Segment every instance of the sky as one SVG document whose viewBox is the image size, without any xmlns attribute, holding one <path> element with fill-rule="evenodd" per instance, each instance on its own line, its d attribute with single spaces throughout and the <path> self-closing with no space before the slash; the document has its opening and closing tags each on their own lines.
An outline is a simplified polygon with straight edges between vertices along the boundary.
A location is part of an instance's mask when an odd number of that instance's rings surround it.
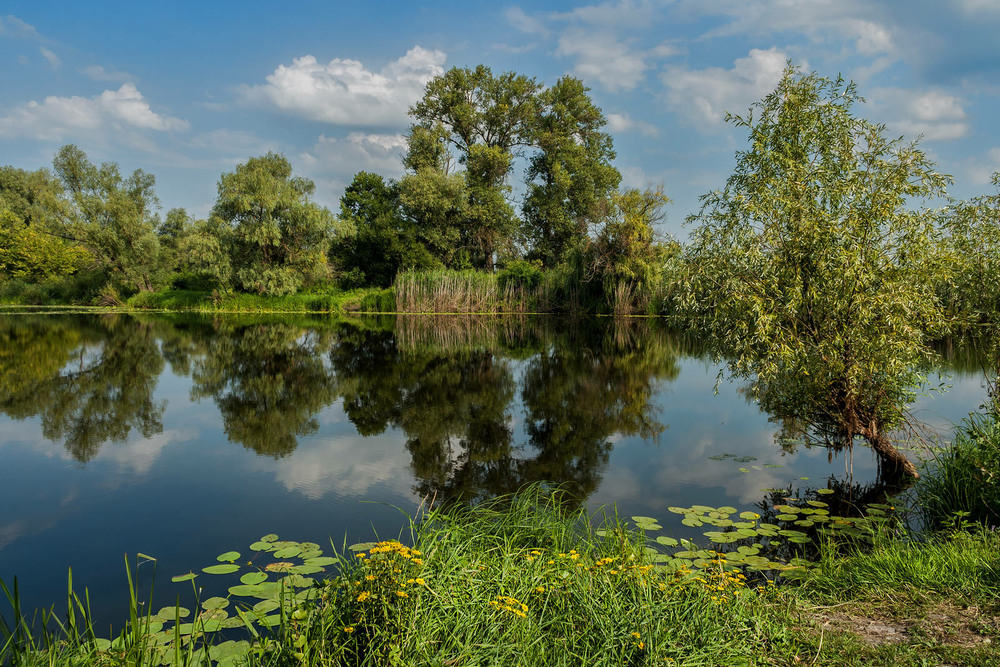
<svg viewBox="0 0 1000 667">
<path fill-rule="evenodd" d="M 989 176 L 1000 167 L 1000 0 L 690 0 L 509 4 L 501 2 L 272 2 L 215 0 L 132 3 L 3 0 L 0 13 L 0 163 L 30 170 L 49 166 L 58 147 L 74 142 L 95 162 L 114 161 L 126 172 L 139 168 L 155 175 L 163 212 L 177 206 L 204 218 L 214 202 L 219 176 L 250 157 L 274 150 L 287 156 L 295 172 L 316 181 L 316 199 L 336 212 L 341 191 L 361 169 L 398 179 L 410 106 L 420 98 L 426 82 L 451 67 L 489 66 L 495 73 L 514 71 L 550 85 L 566 73 L 581 78 L 606 116 L 624 186 L 662 186 L 671 199 L 663 231 L 685 238 L 684 218 L 698 211 L 699 196 L 723 186 L 747 135 L 724 120 L 726 112 L 741 113 L 775 87 L 788 59 L 805 70 L 854 80 L 866 102 L 856 113 L 885 126 L 888 136 L 915 140 L 954 181 L 948 194 L 960 199 L 993 192 Z M 522 165 L 511 179 L 522 180 Z"/>
</svg>

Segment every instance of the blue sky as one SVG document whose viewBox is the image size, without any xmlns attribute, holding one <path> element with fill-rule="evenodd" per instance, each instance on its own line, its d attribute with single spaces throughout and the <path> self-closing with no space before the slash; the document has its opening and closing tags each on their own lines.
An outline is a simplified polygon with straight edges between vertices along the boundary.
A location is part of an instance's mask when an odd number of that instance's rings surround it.
<svg viewBox="0 0 1000 667">
<path fill-rule="evenodd" d="M 773 88 L 786 60 L 828 76 L 841 74 L 856 81 L 867 102 L 858 113 L 887 125 L 889 134 L 916 140 L 955 181 L 949 193 L 959 199 L 990 192 L 989 177 L 1000 165 L 1000 0 L 925 0 L 872 2 L 863 0 L 685 0 L 588 4 L 553 2 L 531 4 L 416 2 L 168 2 L 158 3 L 5 1 L 0 12 L 0 163 L 28 169 L 51 166 L 52 154 L 64 143 L 76 143 L 95 161 L 115 160 L 126 170 L 141 168 L 154 174 L 164 210 L 180 205 L 203 217 L 213 204 L 219 175 L 251 156 L 273 150 L 286 154 L 296 172 L 316 180 L 318 200 L 335 211 L 342 188 L 362 169 L 398 178 L 407 107 L 420 96 L 426 80 L 453 66 L 489 65 L 495 72 L 513 70 L 549 83 L 566 73 L 581 77 L 608 118 L 626 185 L 663 185 L 672 200 L 664 230 L 683 237 L 682 220 L 697 209 L 699 195 L 723 185 L 745 136 L 722 121 L 725 111 L 741 112 Z"/>
</svg>

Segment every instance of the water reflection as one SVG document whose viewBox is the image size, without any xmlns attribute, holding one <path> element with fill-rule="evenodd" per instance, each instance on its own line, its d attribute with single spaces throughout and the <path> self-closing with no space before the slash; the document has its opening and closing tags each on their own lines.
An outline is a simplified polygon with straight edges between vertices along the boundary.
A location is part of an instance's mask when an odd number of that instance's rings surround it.
<svg viewBox="0 0 1000 667">
<path fill-rule="evenodd" d="M 163 369 L 163 359 L 158 350 L 154 326 L 125 316 L 109 315 L 71 323 L 47 317 L 0 318 L 0 411 L 16 419 L 40 415 L 43 437 L 63 444 L 74 459 L 84 463 L 92 459 L 106 442 L 125 442 L 133 430 L 148 438 L 162 431 L 163 404 L 152 399 L 156 384 Z"/>
<path fill-rule="evenodd" d="M 510 492 L 536 480 L 563 484 L 580 503 L 598 490 L 616 440 L 634 437 L 654 444 L 668 426 L 661 418 L 663 387 L 677 380 L 683 359 L 706 358 L 710 351 L 696 340 L 671 333 L 654 321 L 599 319 L 569 321 L 548 319 L 402 318 L 346 322 L 268 317 L 174 317 L 110 315 L 85 317 L 23 316 L 0 318 L 0 412 L 18 420 L 39 416 L 43 437 L 61 444 L 77 462 L 90 462 L 107 442 L 124 443 L 138 434 L 147 448 L 196 436 L 163 433 L 164 400 L 153 396 L 168 363 L 173 376 L 187 378 L 190 399 L 212 401 L 228 439 L 264 457 L 289 457 L 304 439 L 319 432 L 323 412 L 337 407 L 352 424 L 352 447 L 364 447 L 365 438 L 398 432 L 408 458 L 412 492 L 448 500 L 474 500 Z M 760 395 L 762 407 L 780 427 L 774 438 L 786 454 L 816 439 L 834 442 L 841 434 L 818 414 L 802 408 L 818 404 L 796 380 L 771 385 Z M 976 364 L 966 351 L 952 356 L 961 372 Z"/>
</svg>

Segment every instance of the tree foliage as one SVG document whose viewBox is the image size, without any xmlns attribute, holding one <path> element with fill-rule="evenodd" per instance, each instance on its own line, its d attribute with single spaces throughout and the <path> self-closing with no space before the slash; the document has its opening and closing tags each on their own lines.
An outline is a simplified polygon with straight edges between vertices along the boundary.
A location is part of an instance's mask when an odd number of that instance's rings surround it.
<svg viewBox="0 0 1000 667">
<path fill-rule="evenodd" d="M 738 375 L 751 376 L 757 397 L 792 414 L 834 424 L 839 446 L 849 445 L 857 435 L 867 437 L 883 461 L 915 475 L 914 467 L 889 444 L 885 431 L 899 424 L 918 378 L 916 367 L 928 355 L 927 332 L 941 320 L 941 308 L 934 292 L 936 235 L 931 212 L 914 208 L 912 200 L 944 194 L 946 180 L 916 144 L 887 138 L 885 128 L 856 116 L 852 107 L 859 101 L 855 84 L 804 73 L 789 65 L 776 89 L 743 115 L 727 119 L 749 133 L 749 147 L 736 154 L 736 166 L 724 189 L 704 195 L 700 212 L 688 220 L 697 224 L 691 254 L 694 276 L 687 302 L 688 313 L 707 317 L 706 324 L 734 359 L 731 366 Z"/>
<path fill-rule="evenodd" d="M 98 166 L 89 161 L 85 153 L 74 145 L 66 145 L 59 150 L 53 161 L 55 170 L 69 198 L 69 212 L 57 223 L 60 235 L 83 246 L 106 271 L 123 287 L 130 290 L 152 290 L 159 265 L 159 244 L 155 231 L 156 218 L 155 209 L 160 205 L 154 191 L 155 178 L 138 168 L 127 178 L 122 176 L 116 163 L 106 162 Z"/>
<path fill-rule="evenodd" d="M 540 259 L 544 267 L 552 267 L 563 261 L 570 249 L 583 245 L 587 238 L 588 229 L 610 210 L 610 198 L 622 178 L 611 163 L 616 156 L 611 137 L 601 130 L 607 121 L 601 111 L 587 95 L 588 89 L 577 79 L 566 76 L 539 95 L 540 109 L 532 129 L 532 142 L 539 150 L 532 156 L 527 172 L 528 192 L 523 205 L 524 218 L 523 229 L 531 257 Z"/>
<path fill-rule="evenodd" d="M 303 285 L 323 278 L 327 274 L 326 251 L 334 221 L 329 211 L 309 200 L 316 187 L 311 180 L 293 175 L 291 165 L 284 156 L 272 152 L 264 156 L 251 158 L 233 171 L 222 175 L 218 185 L 218 197 L 211 215 L 225 225 L 217 227 L 229 252 L 234 285 L 240 290 L 262 294 L 279 295 L 293 293 Z"/>
</svg>

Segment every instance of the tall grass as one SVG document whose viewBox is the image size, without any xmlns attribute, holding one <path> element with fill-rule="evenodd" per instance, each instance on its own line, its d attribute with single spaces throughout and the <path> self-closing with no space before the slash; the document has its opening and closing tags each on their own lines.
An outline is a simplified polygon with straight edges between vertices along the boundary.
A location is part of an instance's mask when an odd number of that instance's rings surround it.
<svg viewBox="0 0 1000 667">
<path fill-rule="evenodd" d="M 958 430 L 951 446 L 940 450 L 925 465 L 925 471 L 916 488 L 919 512 L 926 529 L 933 531 L 951 528 L 957 520 L 995 527 L 1000 526 L 1000 422 L 995 415 L 971 415 Z"/>
<path fill-rule="evenodd" d="M 541 288 L 531 288 L 511 282 L 501 288 L 496 275 L 477 271 L 461 271 L 435 270 L 431 271 L 401 273 L 397 276 L 394 286 L 397 310 L 406 313 L 523 313 L 539 310 L 544 300 Z"/>
</svg>

